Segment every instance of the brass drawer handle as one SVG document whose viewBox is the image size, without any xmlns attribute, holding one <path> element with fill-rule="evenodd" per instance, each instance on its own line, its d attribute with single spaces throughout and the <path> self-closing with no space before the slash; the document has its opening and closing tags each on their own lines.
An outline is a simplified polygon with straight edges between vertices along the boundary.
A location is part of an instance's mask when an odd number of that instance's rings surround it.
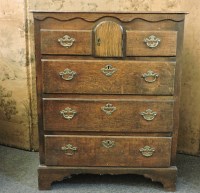
<svg viewBox="0 0 200 193">
<path fill-rule="evenodd" d="M 103 142 L 102 140 L 102 145 L 107 148 L 112 148 L 115 144 L 115 142 L 111 140 L 104 140 Z"/>
<path fill-rule="evenodd" d="M 142 115 L 145 120 L 150 121 L 154 119 L 157 114 L 157 112 L 153 112 L 151 109 L 147 109 L 146 111 L 140 113 L 140 115 Z"/>
<path fill-rule="evenodd" d="M 117 108 L 112 105 L 112 104 L 109 103 L 105 105 L 106 106 L 101 107 L 102 111 L 104 111 L 107 115 L 111 115 Z"/>
<path fill-rule="evenodd" d="M 76 74 L 76 72 L 71 70 L 67 68 L 64 70 L 64 71 L 59 73 L 59 74 L 61 77 L 63 79 L 68 81 L 73 79 Z"/>
<path fill-rule="evenodd" d="M 150 146 L 146 146 L 144 147 L 139 150 L 142 154 L 144 157 L 151 157 L 155 151 L 155 148 L 151 148 Z"/>
<path fill-rule="evenodd" d="M 75 41 L 75 38 L 73 38 L 67 35 L 63 36 L 63 37 L 58 39 L 58 41 L 60 44 L 62 46 L 66 48 L 68 48 L 72 46 Z"/>
<path fill-rule="evenodd" d="M 109 77 L 113 75 L 111 74 L 113 74 L 118 70 L 111 65 L 107 65 L 103 68 L 101 68 L 102 73 Z"/>
<path fill-rule="evenodd" d="M 65 108 L 65 109 L 60 111 L 61 115 L 66 119 L 69 120 L 73 119 L 74 116 L 77 112 L 69 107 Z"/>
<path fill-rule="evenodd" d="M 70 156 L 74 155 L 77 150 L 77 147 L 72 146 L 71 144 L 68 144 L 66 145 L 62 147 L 61 146 L 61 150 L 65 152 L 66 155 Z"/>
<path fill-rule="evenodd" d="M 156 81 L 159 76 L 159 74 L 153 72 L 153 71 L 150 70 L 146 73 L 142 74 L 142 79 L 143 77 L 145 81 L 149 83 L 152 83 Z"/>
<path fill-rule="evenodd" d="M 161 41 L 161 39 L 156 37 L 155 35 L 150 35 L 149 37 L 144 39 L 144 41 L 149 48 L 156 48 L 159 44 Z"/>
</svg>

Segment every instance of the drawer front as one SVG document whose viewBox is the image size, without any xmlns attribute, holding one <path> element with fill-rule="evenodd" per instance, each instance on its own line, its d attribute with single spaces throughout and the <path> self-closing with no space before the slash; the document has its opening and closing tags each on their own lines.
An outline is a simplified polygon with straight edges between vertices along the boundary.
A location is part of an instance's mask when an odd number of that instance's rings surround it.
<svg viewBox="0 0 200 193">
<path fill-rule="evenodd" d="M 119 166 L 150 167 L 168 167 L 170 164 L 171 142 L 171 138 L 163 137 L 134 137 L 100 136 L 77 136 L 63 135 L 65 136 L 57 135 L 53 136 L 47 135 L 45 138 L 45 165 L 70 166 Z"/>
<path fill-rule="evenodd" d="M 105 132 L 168 132 L 172 131 L 173 121 L 173 100 L 162 101 L 150 100 L 144 98 L 138 99 L 123 100 L 123 99 L 82 99 L 62 99 L 43 99 L 44 129 L 50 131 L 80 131 L 85 132 L 89 131 L 98 132 L 102 131 Z"/>
<path fill-rule="evenodd" d="M 106 60 L 102 61 L 92 60 L 43 60 L 42 64 L 43 66 L 43 93 L 77 93 L 100 94 L 129 94 L 162 95 L 173 95 L 174 90 L 175 62 L 156 62 L 148 61 L 150 62 L 134 61 L 122 61 Z"/>
<path fill-rule="evenodd" d="M 86 30 L 62 30 L 58 31 L 54 30 L 42 30 L 40 31 L 41 35 L 41 53 L 44 54 L 54 54 L 59 55 L 57 54 L 73 55 L 77 54 L 78 55 L 91 55 L 92 53 L 92 31 Z"/>
<path fill-rule="evenodd" d="M 126 51 L 126 55 L 129 56 L 175 56 L 176 54 L 177 40 L 177 32 L 175 31 L 127 31 Z"/>
</svg>

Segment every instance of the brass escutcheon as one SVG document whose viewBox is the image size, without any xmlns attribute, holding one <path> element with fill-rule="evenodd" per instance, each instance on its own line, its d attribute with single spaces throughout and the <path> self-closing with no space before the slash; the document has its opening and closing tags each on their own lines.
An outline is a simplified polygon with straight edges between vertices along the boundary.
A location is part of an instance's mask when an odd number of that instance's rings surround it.
<svg viewBox="0 0 200 193">
<path fill-rule="evenodd" d="M 74 155 L 77 150 L 77 147 L 74 147 L 70 144 L 68 144 L 66 145 L 62 147 L 61 146 L 61 150 L 65 152 L 66 155 L 70 156 Z"/>
<path fill-rule="evenodd" d="M 153 112 L 151 109 L 147 109 L 146 111 L 140 113 L 140 115 L 142 115 L 145 120 L 150 121 L 154 119 L 157 114 L 157 112 Z"/>
<path fill-rule="evenodd" d="M 117 108 L 112 105 L 112 104 L 109 103 L 105 105 L 106 106 L 101 107 L 102 111 L 104 111 L 107 115 L 111 115 Z"/>
<path fill-rule="evenodd" d="M 146 146 L 144 147 L 139 150 L 142 154 L 143 156 L 147 157 L 151 157 L 155 151 L 155 148 L 151 148 L 150 146 Z"/>
<path fill-rule="evenodd" d="M 58 41 L 60 44 L 62 46 L 66 48 L 68 48 L 72 46 L 75 41 L 75 38 L 70 37 L 69 35 L 67 35 L 63 36 L 63 37 L 58 39 Z"/>
<path fill-rule="evenodd" d="M 68 81 L 73 79 L 76 74 L 76 72 L 71 70 L 67 68 L 64 70 L 64 71 L 59 73 L 59 74 L 61 77 L 63 79 Z"/>
<path fill-rule="evenodd" d="M 110 65 L 107 65 L 103 68 L 101 68 L 102 73 L 109 77 L 113 75 L 112 74 L 116 72 L 117 70 L 117 69 L 113 67 L 113 66 L 109 64 Z"/>
<path fill-rule="evenodd" d="M 102 140 L 102 145 L 107 148 L 112 148 L 115 144 L 115 142 L 111 140 L 104 140 L 103 142 Z"/>
<path fill-rule="evenodd" d="M 149 83 L 152 83 L 156 81 L 159 76 L 159 74 L 153 72 L 153 71 L 150 70 L 146 73 L 142 74 L 142 79 L 143 77 L 145 81 Z"/>
<path fill-rule="evenodd" d="M 144 39 L 144 41 L 149 48 L 156 48 L 159 44 L 161 41 L 161 39 L 156 37 L 155 35 L 150 35 L 149 37 Z"/>
<path fill-rule="evenodd" d="M 70 120 L 72 119 L 77 112 L 69 107 L 64 108 L 66 109 L 60 111 L 61 114 L 65 119 Z"/>
</svg>

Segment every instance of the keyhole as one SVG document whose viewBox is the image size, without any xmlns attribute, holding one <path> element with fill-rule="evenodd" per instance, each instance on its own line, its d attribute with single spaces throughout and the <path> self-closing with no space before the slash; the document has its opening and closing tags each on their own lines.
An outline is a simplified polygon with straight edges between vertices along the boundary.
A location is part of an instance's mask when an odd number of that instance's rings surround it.
<svg viewBox="0 0 200 193">
<path fill-rule="evenodd" d="M 100 38 L 97 38 L 97 44 L 99 47 L 101 42 Z"/>
</svg>

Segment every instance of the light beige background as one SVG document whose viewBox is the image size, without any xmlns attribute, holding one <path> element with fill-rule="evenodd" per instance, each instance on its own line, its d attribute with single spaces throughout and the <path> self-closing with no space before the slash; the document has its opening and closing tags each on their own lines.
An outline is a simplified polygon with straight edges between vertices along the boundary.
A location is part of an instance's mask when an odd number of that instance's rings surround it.
<svg viewBox="0 0 200 193">
<path fill-rule="evenodd" d="M 80 0 L 73 1 L 69 0 L 0 0 L 0 40 L 1 44 L 0 55 L 0 79 L 2 87 L 0 87 L 0 143 L 27 149 L 38 149 L 36 105 L 35 88 L 35 70 L 34 55 L 33 32 L 33 25 L 32 14 L 28 12 L 31 10 L 47 10 L 66 11 L 70 10 L 79 11 L 186 11 L 191 13 L 186 16 L 184 45 L 182 65 L 183 70 L 182 77 L 182 90 L 181 99 L 180 120 L 179 141 L 178 146 L 179 152 L 189 153 L 195 155 L 199 154 L 200 146 L 200 85 L 200 39 L 199 35 L 200 27 L 199 17 L 200 7 L 200 3 L 195 0 L 168 0 L 164 1 L 156 0 Z M 5 101 L 14 100 L 15 102 L 10 103 L 1 105 L 1 100 Z M 4 115 L 10 112 L 10 118 Z M 14 110 L 9 111 L 9 107 Z M 16 107 L 17 112 L 14 111 Z"/>
<path fill-rule="evenodd" d="M 0 143 L 12 146 L 20 147 L 26 149 L 30 149 L 30 119 L 31 121 L 30 112 L 30 99 L 28 85 L 27 66 L 28 66 L 26 58 L 26 37 L 25 28 L 26 30 L 25 21 L 25 7 L 24 0 L 0 0 L 0 84 Z"/>
</svg>

